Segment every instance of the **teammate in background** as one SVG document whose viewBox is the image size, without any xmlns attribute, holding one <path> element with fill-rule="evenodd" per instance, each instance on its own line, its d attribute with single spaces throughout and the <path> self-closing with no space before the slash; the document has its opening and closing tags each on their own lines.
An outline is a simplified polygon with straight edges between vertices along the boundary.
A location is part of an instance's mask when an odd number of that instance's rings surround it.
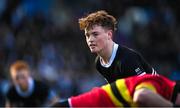
<svg viewBox="0 0 180 108">
<path fill-rule="evenodd" d="M 72 97 L 67 100 L 69 101 L 59 102 L 53 105 L 59 107 L 143 107 L 148 107 L 146 106 L 153 107 L 163 107 L 180 106 L 180 82 L 172 81 L 162 76 L 158 76 L 147 74 L 146 75 L 140 76 L 135 76 L 117 80 L 117 81 L 110 84 L 105 85 L 100 88 L 95 88 L 90 91 L 85 93 L 78 96 Z"/>
<path fill-rule="evenodd" d="M 98 55 L 96 59 L 96 68 L 109 83 L 113 82 L 118 79 L 136 75 L 143 75 L 148 73 L 151 74 L 156 74 L 156 72 L 144 59 L 139 53 L 131 49 L 121 45 L 116 44 L 113 40 L 114 32 L 115 34 L 116 26 L 117 22 L 115 18 L 107 13 L 106 11 L 98 11 L 93 13 L 92 13 L 84 17 L 79 19 L 79 23 L 80 29 L 85 31 L 86 42 L 92 53 L 96 53 Z"/>
<path fill-rule="evenodd" d="M 38 107 L 47 106 L 51 104 L 57 100 L 55 99 L 57 99 L 55 95 L 45 83 L 46 82 L 41 82 L 36 80 L 31 76 L 30 69 L 29 65 L 24 61 L 16 61 L 15 63 L 11 65 L 10 70 L 10 74 L 13 83 L 9 90 L 7 94 L 6 105 L 6 107 Z"/>
</svg>

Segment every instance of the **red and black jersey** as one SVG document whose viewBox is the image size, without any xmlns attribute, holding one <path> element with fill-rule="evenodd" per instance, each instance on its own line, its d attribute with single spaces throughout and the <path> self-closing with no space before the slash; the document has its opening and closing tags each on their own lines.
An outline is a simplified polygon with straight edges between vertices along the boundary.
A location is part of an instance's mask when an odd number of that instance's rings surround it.
<svg viewBox="0 0 180 108">
<path fill-rule="evenodd" d="M 91 90 L 91 91 L 78 96 L 72 97 L 69 99 L 70 106 L 75 107 L 115 107 L 114 103 L 112 101 L 109 97 L 106 91 L 101 88 L 95 88 Z"/>
<path fill-rule="evenodd" d="M 108 86 L 108 85 L 101 87 L 109 94 L 110 98 L 113 98 L 110 100 L 116 100 L 112 102 L 117 105 L 115 106 L 124 106 L 126 107 L 137 106 L 136 103 L 133 103 L 133 97 L 135 90 L 143 88 L 146 88 L 155 92 L 162 96 L 166 99 L 172 101 L 173 97 L 177 94 L 174 93 L 176 82 L 174 81 L 172 81 L 162 76 L 156 76 L 145 74 L 147 75 L 131 77 L 124 79 L 117 80 L 117 81 Z M 113 94 L 114 96 L 111 95 Z"/>
<path fill-rule="evenodd" d="M 155 92 L 159 94 L 165 98 L 166 99 L 173 102 L 177 94 L 175 93 L 176 89 L 176 82 L 174 81 L 169 80 L 166 78 L 162 76 L 156 76 L 148 75 L 149 74 L 141 76 L 136 76 L 123 79 L 120 79 L 113 83 L 105 85 L 100 88 L 96 88 L 92 90 L 91 91 L 78 96 L 72 97 L 69 100 L 70 106 L 75 107 L 116 107 L 114 106 L 123 107 L 129 107 L 138 106 L 137 104 L 133 102 L 133 97 L 135 90 L 143 88 L 146 88 Z"/>
</svg>

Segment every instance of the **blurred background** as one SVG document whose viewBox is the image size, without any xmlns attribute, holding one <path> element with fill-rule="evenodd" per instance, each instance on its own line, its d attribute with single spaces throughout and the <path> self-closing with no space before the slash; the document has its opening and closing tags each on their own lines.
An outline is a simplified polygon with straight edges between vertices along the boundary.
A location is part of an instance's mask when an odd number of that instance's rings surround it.
<svg viewBox="0 0 180 108">
<path fill-rule="evenodd" d="M 100 86 L 106 83 L 101 75 L 96 71 L 94 61 L 96 55 L 91 54 L 86 44 L 83 31 L 79 31 L 78 19 L 87 14 L 99 10 L 105 10 L 116 18 L 118 22 L 118 29 L 114 38 L 115 42 L 125 45 L 140 52 L 144 57 L 157 71 L 157 72 L 175 80 L 180 79 L 180 16 L 179 12 L 180 0 L 0 0 L 0 93 L 0 106 L 3 106 L 3 96 L 7 91 L 10 82 L 9 73 L 9 65 L 18 59 L 22 59 L 28 62 L 31 67 L 33 76 L 38 79 L 44 81 L 63 99 L 64 99 L 70 96 L 85 92 L 96 86 Z"/>
</svg>

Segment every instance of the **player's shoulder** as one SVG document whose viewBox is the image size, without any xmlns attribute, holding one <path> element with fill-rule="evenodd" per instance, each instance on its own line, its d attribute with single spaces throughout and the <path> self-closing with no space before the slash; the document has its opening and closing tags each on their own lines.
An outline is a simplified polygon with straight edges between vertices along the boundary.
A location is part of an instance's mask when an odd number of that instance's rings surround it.
<svg viewBox="0 0 180 108">
<path fill-rule="evenodd" d="M 36 85 L 40 86 L 41 87 L 48 87 L 48 85 L 44 82 L 46 81 L 41 80 L 37 80 L 35 79 L 34 81 Z"/>
<path fill-rule="evenodd" d="M 8 88 L 6 95 L 9 99 L 11 97 L 14 96 L 16 94 L 16 90 L 14 85 L 10 85 Z"/>
<path fill-rule="evenodd" d="M 120 58 L 124 58 L 125 60 L 125 58 L 129 59 L 129 58 L 133 59 L 137 59 L 137 58 L 141 57 L 141 54 L 137 51 L 133 49 L 123 45 L 119 45 L 118 50 L 118 55 L 119 55 L 123 56 Z"/>
<path fill-rule="evenodd" d="M 127 54 L 128 53 L 129 54 L 131 54 L 134 55 L 132 54 L 136 55 L 140 53 L 136 50 L 131 48 L 124 45 L 119 45 L 118 50 Z"/>
<path fill-rule="evenodd" d="M 43 90 L 41 89 L 45 90 L 49 90 L 50 87 L 48 87 L 50 86 L 43 81 L 41 80 L 34 80 L 36 89 Z"/>
</svg>

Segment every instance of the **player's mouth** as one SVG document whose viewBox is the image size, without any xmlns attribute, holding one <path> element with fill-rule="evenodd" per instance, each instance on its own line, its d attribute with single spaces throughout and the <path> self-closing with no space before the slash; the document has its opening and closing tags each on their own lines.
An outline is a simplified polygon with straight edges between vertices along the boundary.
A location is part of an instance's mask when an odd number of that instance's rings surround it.
<svg viewBox="0 0 180 108">
<path fill-rule="evenodd" d="M 91 44 L 88 46 L 92 49 L 96 47 L 96 45 L 95 44 Z"/>
</svg>

